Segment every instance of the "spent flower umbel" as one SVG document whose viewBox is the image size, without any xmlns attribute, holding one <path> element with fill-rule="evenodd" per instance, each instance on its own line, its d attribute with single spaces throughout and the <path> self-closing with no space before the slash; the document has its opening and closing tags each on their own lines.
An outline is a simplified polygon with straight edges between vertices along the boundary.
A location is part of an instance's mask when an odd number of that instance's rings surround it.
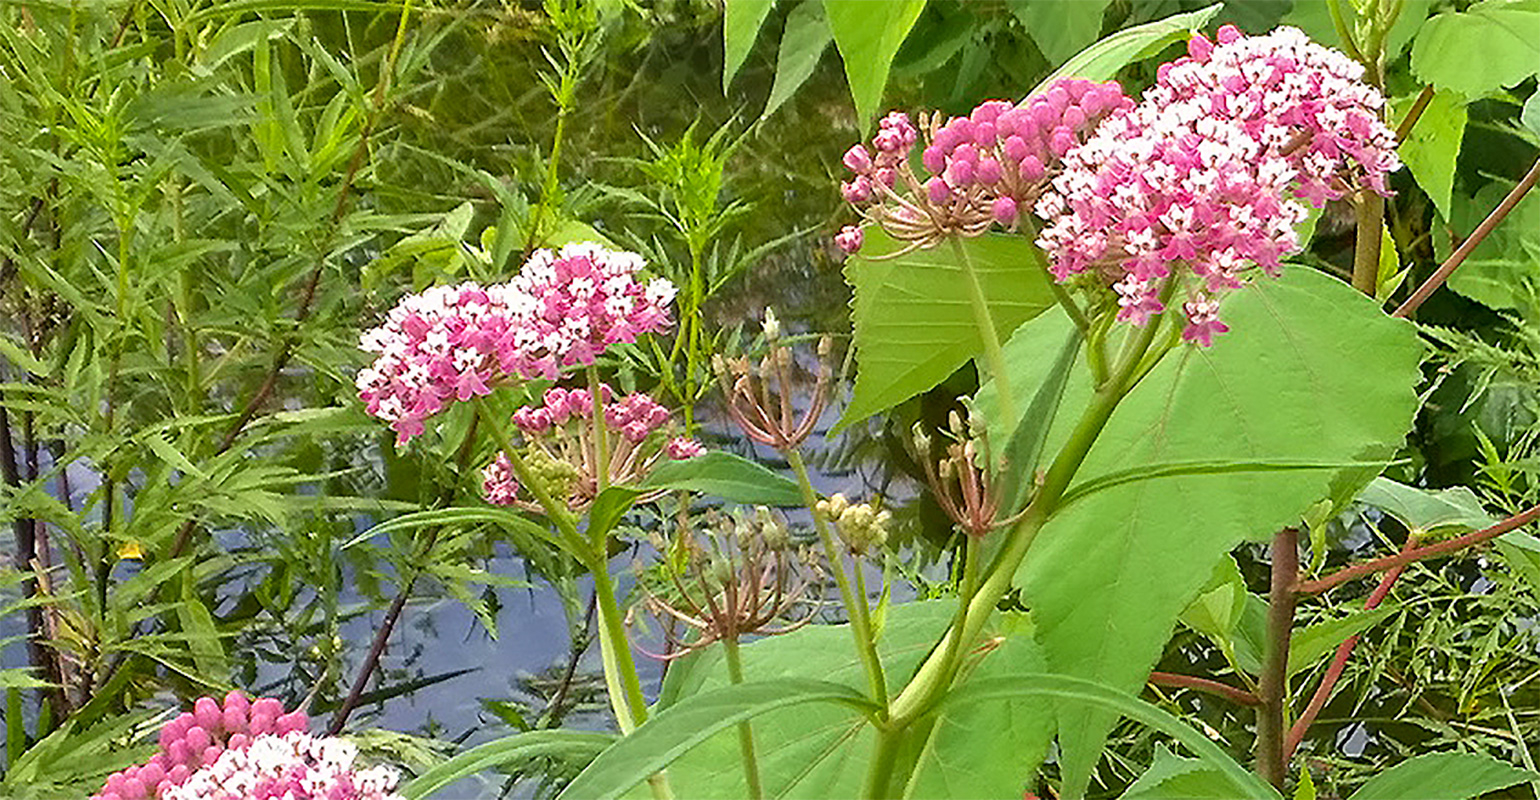
<svg viewBox="0 0 1540 800">
<path fill-rule="evenodd" d="M 1084 273 L 1116 292 L 1120 319 L 1141 325 L 1166 310 L 1162 295 L 1172 280 L 1183 281 L 1184 340 L 1206 346 L 1227 328 L 1218 318 L 1218 299 L 1244 284 L 1248 272 L 1256 268 L 1275 275 L 1283 257 L 1299 249 L 1295 228 L 1307 216 L 1301 198 L 1317 205 L 1359 189 L 1386 194 L 1385 174 L 1398 167 L 1393 133 L 1379 119 L 1384 97 L 1362 81 L 1362 67 L 1341 54 L 1315 44 L 1296 29 L 1281 28 L 1265 36 L 1247 37 L 1231 25 L 1219 29 L 1217 46 L 1199 34 L 1189 42 L 1190 55 L 1159 68 L 1157 82 L 1134 107 L 1113 113 L 1085 143 L 1068 151 L 1062 171 L 1034 207 L 1047 224 L 1037 241 L 1050 255 L 1053 274 L 1062 283 Z M 1195 280 L 1173 277 L 1181 267 Z"/>
<path fill-rule="evenodd" d="M 832 372 L 829 362 L 832 351 L 832 340 L 828 337 L 820 338 L 816 352 L 817 362 L 815 379 L 804 408 L 799 410 L 796 404 L 797 383 L 793 376 L 796 366 L 792 349 L 780 336 L 780 325 L 771 309 L 767 308 L 764 326 L 768 351 L 757 363 L 746 357 L 727 359 L 718 356 L 713 359 L 713 366 L 724 394 L 728 415 L 753 440 L 785 452 L 798 446 L 812 433 L 829 400 Z"/>
</svg>

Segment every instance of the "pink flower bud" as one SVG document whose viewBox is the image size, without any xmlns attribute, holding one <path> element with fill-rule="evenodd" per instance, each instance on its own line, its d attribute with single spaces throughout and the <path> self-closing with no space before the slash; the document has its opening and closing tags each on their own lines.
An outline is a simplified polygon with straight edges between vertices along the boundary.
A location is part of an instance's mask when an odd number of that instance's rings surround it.
<svg viewBox="0 0 1540 800">
<path fill-rule="evenodd" d="M 962 187 L 972 184 L 974 177 L 974 166 L 969 160 L 954 159 L 947 167 L 943 175 L 947 184 L 955 188 Z"/>
<path fill-rule="evenodd" d="M 875 170 L 874 176 L 877 181 L 888 188 L 892 188 L 896 182 L 896 171 L 891 168 L 882 168 Z"/>
<path fill-rule="evenodd" d="M 871 199 L 871 182 L 865 175 L 857 176 L 856 180 L 841 183 L 841 194 L 846 201 L 854 205 L 862 204 Z"/>
<path fill-rule="evenodd" d="M 303 732 L 308 725 L 308 717 L 303 711 L 297 710 L 279 717 L 276 721 L 276 733 L 282 735 L 293 732 Z"/>
<path fill-rule="evenodd" d="M 951 193 L 951 189 L 944 178 L 937 176 L 927 180 L 925 187 L 928 199 L 932 205 L 940 206 L 948 203 Z"/>
<path fill-rule="evenodd" d="M 706 451 L 703 445 L 696 441 L 685 437 L 674 437 L 668 441 L 664 448 L 668 457 L 675 460 L 683 460 L 703 455 Z"/>
<path fill-rule="evenodd" d="M 1034 155 L 1027 155 L 1021 162 L 1018 168 L 1018 173 L 1023 180 L 1029 183 L 1034 183 L 1046 177 L 1046 170 L 1040 159 Z"/>
<path fill-rule="evenodd" d="M 195 726 L 188 731 L 185 737 L 189 750 L 193 753 L 200 753 L 212 743 L 213 739 L 205 729 Z"/>
<path fill-rule="evenodd" d="M 193 714 L 198 725 L 206 730 L 215 731 L 219 729 L 222 722 L 222 712 L 217 701 L 210 697 L 201 697 L 195 702 Z"/>
<path fill-rule="evenodd" d="M 1054 130 L 1049 140 L 1049 149 L 1053 155 L 1061 158 L 1078 144 L 1074 133 L 1068 128 L 1062 126 Z"/>
<path fill-rule="evenodd" d="M 997 132 L 995 124 L 984 122 L 980 122 L 975 124 L 974 138 L 975 142 L 979 147 L 986 148 L 990 148 L 994 146 L 997 140 Z"/>
<path fill-rule="evenodd" d="M 1019 136 L 1012 136 L 1006 139 L 1002 149 L 1008 160 L 1018 164 L 1029 155 L 1031 151 L 1025 140 Z"/>
<path fill-rule="evenodd" d="M 1227 24 L 1220 27 L 1217 32 L 1216 37 L 1220 43 L 1225 45 L 1232 44 L 1241 39 L 1244 35 L 1234 24 Z"/>
<path fill-rule="evenodd" d="M 992 213 L 996 222 L 1008 226 L 1014 224 L 1018 217 L 1018 209 L 1016 201 L 1012 198 L 1007 196 L 1003 196 L 996 199 L 992 206 Z"/>
<path fill-rule="evenodd" d="M 847 150 L 843 158 L 844 165 L 852 171 L 858 174 L 864 174 L 870 171 L 872 164 L 871 156 L 864 146 L 857 144 Z"/>
<path fill-rule="evenodd" d="M 985 158 L 980 161 L 977 169 L 975 173 L 975 178 L 978 182 L 987 186 L 997 183 L 1001 177 L 1001 168 L 999 162 L 992 158 Z"/>
<path fill-rule="evenodd" d="M 860 250 L 864 242 L 864 233 L 859 227 L 847 226 L 835 237 L 835 244 L 844 252 L 848 254 L 853 254 Z"/>
<path fill-rule="evenodd" d="M 1193 36 L 1188 40 L 1187 49 L 1190 56 L 1194 61 L 1201 63 L 1207 62 L 1213 50 L 1213 44 L 1203 34 L 1199 33 Z"/>
</svg>

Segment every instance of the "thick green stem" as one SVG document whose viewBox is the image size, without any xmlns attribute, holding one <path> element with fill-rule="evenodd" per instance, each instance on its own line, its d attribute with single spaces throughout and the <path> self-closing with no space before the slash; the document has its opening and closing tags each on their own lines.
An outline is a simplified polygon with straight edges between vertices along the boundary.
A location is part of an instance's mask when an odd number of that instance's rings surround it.
<svg viewBox="0 0 1540 800">
<path fill-rule="evenodd" d="M 1048 471 L 1041 486 L 1015 526 L 1010 530 L 1005 547 L 990 566 L 979 589 L 968 603 L 959 639 L 963 646 L 975 639 L 998 602 L 1010 587 L 1016 572 L 1040 530 L 1054 511 L 1073 477 L 1119 403 L 1136 384 L 1135 377 L 1154 341 L 1161 319 L 1157 318 L 1138 331 L 1113 376 L 1095 395 Z M 935 650 L 890 706 L 890 719 L 893 726 L 900 727 L 923 715 L 946 688 L 948 679 L 956 670 L 950 659 L 960 656 L 960 652 L 948 656 L 951 647 Z M 1170 295 L 1172 281 L 1163 294 Z"/>
<path fill-rule="evenodd" d="M 751 800 L 762 800 L 763 792 L 751 723 L 746 720 L 738 724 L 740 747 L 748 793 Z M 735 685 L 743 683 L 744 679 L 739 644 L 735 635 L 722 638 L 730 682 Z"/>
<path fill-rule="evenodd" d="M 608 572 L 607 562 L 601 555 L 597 562 L 589 565 L 594 577 L 598 611 L 600 620 L 599 633 L 607 686 L 612 706 L 622 733 L 628 734 L 647 718 L 646 702 L 641 690 L 640 682 L 624 627 L 624 621 L 616 599 L 613 581 Z"/>
<path fill-rule="evenodd" d="M 1010 422 L 1013 428 L 1017 418 L 1015 411 L 1015 397 L 1012 391 L 1000 341 L 978 274 L 966 249 L 959 238 L 952 237 L 953 249 L 966 277 L 972 309 L 979 334 L 983 342 L 986 362 L 997 389 L 997 395 L 1001 414 Z"/>
<path fill-rule="evenodd" d="M 789 464 L 796 473 L 805 504 L 813 515 L 815 527 L 821 541 L 850 619 L 850 626 L 859 656 L 867 675 L 873 699 L 879 707 L 886 708 L 888 702 L 885 678 L 872 635 L 865 596 L 856 597 L 849 577 L 845 571 L 840 549 L 827 522 L 817 510 L 817 495 L 811 484 L 805 464 L 798 451 L 792 449 L 785 452 Z"/>
<path fill-rule="evenodd" d="M 876 730 L 877 737 L 861 797 L 867 800 L 888 800 L 892 776 L 898 755 L 905 737 L 905 730 L 901 727 L 892 727 L 878 726 Z"/>
</svg>

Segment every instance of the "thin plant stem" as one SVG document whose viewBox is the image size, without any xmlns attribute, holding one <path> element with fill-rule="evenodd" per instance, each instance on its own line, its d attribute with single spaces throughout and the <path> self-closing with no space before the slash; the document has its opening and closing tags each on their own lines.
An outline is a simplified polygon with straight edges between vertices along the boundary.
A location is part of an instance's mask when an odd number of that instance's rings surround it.
<svg viewBox="0 0 1540 800">
<path fill-rule="evenodd" d="M 596 366 L 590 365 L 587 369 L 587 376 L 592 405 L 596 467 L 596 495 L 609 487 L 610 478 L 609 459 L 609 447 L 607 423 L 603 413 L 602 388 Z M 598 546 L 603 549 L 603 541 Z"/>
<path fill-rule="evenodd" d="M 1414 312 L 1435 290 L 1439 288 L 1473 251 L 1512 210 L 1535 185 L 1540 178 L 1540 159 L 1537 159 L 1528 172 L 1499 204 L 1477 227 L 1433 274 L 1417 288 L 1405 302 L 1393 312 L 1392 316 L 1404 318 Z"/>
<path fill-rule="evenodd" d="M 753 730 L 750 722 L 746 720 L 737 724 L 740 747 L 748 793 L 750 800 L 761 800 L 763 796 L 762 784 L 757 760 Z M 739 644 L 736 635 L 722 637 L 730 682 L 734 685 L 742 684 L 744 680 Z"/>
<path fill-rule="evenodd" d="M 1404 142 L 1410 134 L 1435 95 L 1435 90 L 1433 86 L 1425 86 L 1399 124 L 1395 132 L 1397 142 Z"/>
<path fill-rule="evenodd" d="M 954 253 L 964 272 L 975 322 L 984 347 L 986 363 L 996 386 L 998 401 L 1001 415 L 1013 425 L 1017 420 L 1015 409 L 1015 397 L 1012 391 L 1001 344 L 983 289 L 979 276 L 966 249 L 959 238 L 953 236 L 951 240 Z"/>
<path fill-rule="evenodd" d="M 1258 706 L 1261 702 L 1257 695 L 1249 691 L 1208 679 L 1187 675 L 1157 671 L 1150 674 L 1146 682 L 1152 685 L 1191 689 L 1222 697 L 1238 704 L 1250 707 Z"/>
<path fill-rule="evenodd" d="M 1289 647 L 1294 618 L 1296 595 L 1292 589 L 1298 575 L 1298 529 L 1285 527 L 1275 534 L 1271 550 L 1272 562 L 1266 646 L 1258 694 L 1261 703 L 1257 708 L 1256 771 L 1261 778 L 1282 791 L 1287 774 L 1284 752 L 1285 708 L 1287 689 Z"/>
<path fill-rule="evenodd" d="M 1429 558 L 1453 553 L 1488 541 L 1540 518 L 1540 505 L 1536 505 L 1485 529 L 1436 543 L 1403 551 L 1397 555 L 1384 557 L 1345 568 L 1316 580 L 1302 582 L 1293 587 L 1297 594 L 1319 594 L 1345 582 L 1386 570 L 1400 567 Z"/>
<path fill-rule="evenodd" d="M 1286 761 L 1291 758 L 1316 718 L 1328 700 L 1345 669 L 1361 636 L 1354 634 L 1339 645 L 1332 661 L 1304 711 L 1291 727 L 1284 745 L 1283 757 Z M 1381 604 L 1404 569 L 1403 565 L 1388 570 L 1366 601 L 1364 607 L 1366 611 L 1376 608 Z M 1402 549 L 1403 553 L 1415 548 L 1416 539 L 1409 536 Z"/>
<path fill-rule="evenodd" d="M 814 524 L 839 589 L 850 620 L 850 627 L 860 659 L 867 676 L 873 699 L 879 707 L 886 708 L 888 701 L 886 682 L 880 660 L 877 655 L 866 611 L 865 597 L 857 598 L 845 569 L 839 546 L 827 522 L 817 510 L 817 495 L 812 486 L 805 463 L 797 449 L 789 449 L 784 453 L 797 478 L 804 502 L 813 516 Z"/>
</svg>

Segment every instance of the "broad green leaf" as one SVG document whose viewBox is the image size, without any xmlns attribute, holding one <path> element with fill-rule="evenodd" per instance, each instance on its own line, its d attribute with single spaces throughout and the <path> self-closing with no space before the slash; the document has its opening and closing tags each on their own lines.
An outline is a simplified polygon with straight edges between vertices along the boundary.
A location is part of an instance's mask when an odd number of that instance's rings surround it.
<svg viewBox="0 0 1540 800">
<path fill-rule="evenodd" d="M 1406 139 L 1398 146 L 1398 154 L 1417 182 L 1433 201 L 1444 219 L 1452 219 L 1452 192 L 1456 165 L 1467 120 L 1466 102 L 1456 93 L 1449 90 L 1439 90 L 1434 95 Z M 1393 110 L 1397 118 L 1403 118 L 1415 101 L 1415 97 L 1405 97 L 1394 101 Z"/>
<path fill-rule="evenodd" d="M 536 758 L 559 756 L 567 760 L 590 760 L 616 740 L 614 734 L 558 730 L 538 730 L 519 733 L 472 748 L 425 772 L 402 788 L 399 793 L 407 800 L 421 800 L 459 780 L 487 770 L 514 766 Z"/>
<path fill-rule="evenodd" d="M 1163 746 L 1158 745 L 1152 765 L 1120 796 L 1120 800 L 1233 800 L 1236 788 L 1222 772 L 1199 759 L 1185 758 L 1173 755 Z"/>
<path fill-rule="evenodd" d="M 1403 800 L 1414 797 L 1429 800 L 1464 800 L 1526 781 L 1537 779 L 1540 775 L 1514 767 L 1485 755 L 1458 753 L 1438 753 L 1411 758 L 1372 778 L 1350 796 L 1348 800 Z"/>
<path fill-rule="evenodd" d="M 840 706 L 812 705 L 771 712 L 752 721 L 766 797 L 854 797 L 859 795 L 874 737 L 866 718 Z M 847 625 L 811 625 L 796 631 L 751 642 L 741 648 L 745 680 L 757 681 L 814 676 L 846 686 L 853 692 L 868 692 L 866 676 L 856 655 Z M 890 687 L 903 686 L 952 620 L 956 607 L 949 601 L 924 601 L 891 606 L 877 645 Z M 679 760 L 669 770 L 670 780 L 678 797 L 746 797 L 736 730 L 725 730 Z M 676 662 L 670 669 L 661 694 L 660 707 L 687 707 L 702 693 L 730 685 L 719 648 L 714 647 Z M 648 794 L 639 789 L 629 795 L 639 800 Z"/>
<path fill-rule="evenodd" d="M 863 131 L 868 130 L 879 109 L 893 58 L 926 5 L 925 0 L 892 0 L 876 3 L 859 0 L 823 0 L 828 22 L 843 62 L 849 87 L 857 112 L 857 118 Z"/>
<path fill-rule="evenodd" d="M 1361 501 L 1384 511 L 1404 524 L 1414 536 L 1443 533 L 1456 535 L 1488 527 L 1496 523 L 1496 519 L 1486 512 L 1480 500 L 1468 487 L 1460 486 L 1436 490 L 1416 488 L 1379 476 L 1368 485 L 1359 497 Z"/>
<path fill-rule="evenodd" d="M 787 16 L 778 52 L 775 78 L 761 119 L 768 118 L 812 75 L 833 37 L 822 3 L 817 0 L 803 0 Z"/>
<path fill-rule="evenodd" d="M 931 388 L 984 349 L 974 316 L 965 272 L 948 246 L 918 250 L 898 258 L 871 257 L 897 251 L 898 243 L 874 230 L 869 232 L 864 256 L 852 257 L 846 264 L 846 278 L 854 289 L 852 305 L 855 344 L 859 366 L 852 398 L 836 428 L 841 429 Z M 1023 323 L 1055 304 L 1034 246 L 1026 237 L 997 234 L 962 241 L 979 279 L 999 337 L 1005 339 Z M 1026 409 L 1031 396 L 1019 400 L 1018 407 Z M 1036 389 L 1035 384 L 1018 385 L 1022 389 Z"/>
<path fill-rule="evenodd" d="M 1207 350 L 1184 346 L 1168 354 L 1114 413 L 1078 472 L 1077 484 L 1142 466 L 1154 470 L 1190 459 L 1329 464 L 1359 460 L 1379 448 L 1399 444 L 1413 417 L 1422 348 L 1410 324 L 1386 317 L 1376 304 L 1336 279 L 1300 267 L 1247 287 L 1229 300 L 1221 314 L 1232 329 Z M 1045 525 L 1018 575 L 1052 669 L 1131 691 L 1141 685 L 1167 641 L 1178 617 L 1209 579 L 1217 562 L 1241 541 L 1269 538 L 1280 526 L 1297 523 L 1305 510 L 1332 490 L 1333 469 L 1177 475 L 1128 483 L 1090 495 L 1062 510 Z M 1066 709 L 1059 722 L 1067 789 L 1083 788 L 1112 719 L 1104 713 Z M 1066 410 L 1090 393 L 1085 378 L 1065 396 Z"/>
<path fill-rule="evenodd" d="M 692 697 L 657 714 L 619 742 L 604 751 L 566 787 L 559 797 L 574 800 L 614 800 L 718 732 L 774 710 L 816 703 L 838 705 L 854 718 L 861 718 L 872 705 L 859 691 L 842 684 L 803 678 L 778 678 L 727 686 Z"/>
<path fill-rule="evenodd" d="M 1371 610 L 1359 610 L 1343 618 L 1314 624 L 1292 634 L 1289 649 L 1288 672 L 1291 676 L 1307 668 L 1336 649 L 1341 643 L 1350 637 L 1364 632 L 1399 610 L 1397 606 L 1381 606 Z"/>
<path fill-rule="evenodd" d="M 1481 98 L 1501 88 L 1514 86 L 1540 71 L 1540 4 L 1530 0 L 1486 0 L 1462 12 L 1442 13 L 1427 21 L 1417 35 L 1412 47 L 1411 68 L 1419 81 L 1457 92 L 1470 100 Z"/>
<path fill-rule="evenodd" d="M 981 702 L 998 702 L 1014 698 L 1051 697 L 1060 709 L 1090 707 L 1110 715 L 1126 717 L 1167 735 L 1200 757 L 1201 762 L 1229 785 L 1227 797 L 1273 800 L 1280 797 L 1277 792 L 1235 761 L 1203 734 L 1169 713 L 1134 696 L 1090 680 L 1058 674 L 1017 674 L 1009 677 L 979 680 L 953 690 L 943 701 L 943 708 Z M 1078 796 L 1079 792 L 1066 785 L 1060 793 L 1066 796 Z"/>
<path fill-rule="evenodd" d="M 1101 30 L 1103 13 L 1111 0 L 1010 0 L 1007 5 L 1052 65 L 1060 65 L 1098 39 Z"/>
<path fill-rule="evenodd" d="M 702 455 L 678 461 L 665 461 L 656 465 L 639 487 L 647 490 L 664 489 L 687 490 L 742 503 L 782 506 L 802 505 L 801 492 L 796 483 L 782 475 L 772 472 L 756 462 L 723 451 L 712 451 Z"/>
<path fill-rule="evenodd" d="M 1521 109 L 1520 119 L 1522 126 L 1540 138 L 1540 90 L 1536 90 L 1529 98 Z"/>
<path fill-rule="evenodd" d="M 725 0 L 723 21 L 724 63 L 722 87 L 724 95 L 749 53 L 769 12 L 774 5 L 774 0 Z"/>
<path fill-rule="evenodd" d="M 1034 92 L 1039 91 L 1060 78 L 1077 77 L 1100 81 L 1113 78 L 1119 70 L 1133 62 L 1153 55 L 1173 43 L 1184 40 L 1207 24 L 1222 8 L 1222 2 L 1195 11 L 1178 14 L 1159 20 L 1119 31 L 1099 41 L 1072 57 L 1041 83 Z"/>
<path fill-rule="evenodd" d="M 1448 288 L 1493 308 L 1515 309 L 1532 318 L 1540 309 L 1540 194 L 1531 191 L 1472 253 L 1470 257 L 1450 277 Z M 1492 181 L 1478 190 L 1473 198 L 1455 203 L 1455 218 L 1450 221 L 1456 234 L 1469 235 L 1486 215 L 1499 204 L 1513 187 L 1511 182 Z"/>
<path fill-rule="evenodd" d="M 904 796 L 909 800 L 963 800 L 988 797 L 1020 798 L 1045 755 L 1053 731 L 1051 706 L 1039 700 L 1016 698 L 993 703 L 979 703 L 950 706 L 941 710 L 918 760 Z M 1023 625 L 990 650 L 957 686 L 964 687 L 975 681 L 1003 678 L 1025 672 L 1041 672 L 1044 668 L 1042 654 L 1032 638 L 1030 626 Z"/>
</svg>

